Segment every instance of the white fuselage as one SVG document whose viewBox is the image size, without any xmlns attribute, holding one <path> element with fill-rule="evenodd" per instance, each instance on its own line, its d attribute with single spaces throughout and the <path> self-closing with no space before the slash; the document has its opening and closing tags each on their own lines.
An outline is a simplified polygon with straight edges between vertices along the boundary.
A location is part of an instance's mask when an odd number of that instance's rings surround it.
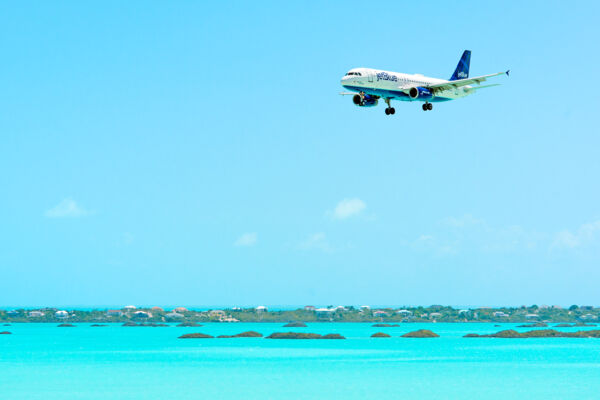
<svg viewBox="0 0 600 400">
<path fill-rule="evenodd" d="M 429 77 L 424 76 L 420 74 L 409 74 L 366 68 L 356 68 L 351 70 L 342 78 L 341 82 L 342 86 L 348 90 L 360 93 L 391 99 L 409 101 L 422 101 L 435 102 L 452 100 L 466 96 L 474 92 L 471 86 L 465 86 L 442 91 L 435 94 L 430 97 L 412 99 L 407 92 L 408 88 L 421 87 L 433 84 L 438 84 L 450 82 L 447 80 Z"/>
</svg>

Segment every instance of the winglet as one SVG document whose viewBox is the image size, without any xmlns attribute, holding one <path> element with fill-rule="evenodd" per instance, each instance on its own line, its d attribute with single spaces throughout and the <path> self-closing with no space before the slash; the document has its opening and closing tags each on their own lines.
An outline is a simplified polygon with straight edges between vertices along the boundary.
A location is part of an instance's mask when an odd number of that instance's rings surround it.
<svg viewBox="0 0 600 400">
<path fill-rule="evenodd" d="M 509 76 L 510 70 L 508 70 L 505 72 L 507 76 Z"/>
</svg>

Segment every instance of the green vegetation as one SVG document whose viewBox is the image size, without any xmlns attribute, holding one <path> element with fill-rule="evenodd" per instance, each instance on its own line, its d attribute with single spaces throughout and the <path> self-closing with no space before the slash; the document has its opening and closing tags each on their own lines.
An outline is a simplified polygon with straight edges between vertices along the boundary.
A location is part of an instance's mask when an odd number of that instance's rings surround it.
<svg viewBox="0 0 600 400">
<path fill-rule="evenodd" d="M 185 324 L 181 326 L 211 322 L 260 322 L 287 323 L 294 320 L 296 324 L 319 322 L 359 322 L 392 325 L 402 322 L 471 322 L 504 323 L 561 323 L 580 324 L 599 321 L 600 309 L 589 306 L 572 306 L 567 309 L 554 306 L 524 306 L 516 308 L 503 307 L 499 308 L 475 308 L 462 310 L 440 305 L 434 305 L 427 307 L 399 307 L 395 308 L 359 309 L 352 306 L 336 307 L 329 306 L 325 310 L 310 308 L 304 309 L 267 311 L 262 309 L 248 308 L 244 309 L 236 308 L 217 310 L 190 310 L 183 308 L 178 308 L 173 311 L 163 309 L 158 307 L 114 310 L 69 310 L 67 314 L 57 315 L 58 308 L 4 310 L 0 310 L 0 323 L 26 322 L 69 323 L 131 323 L 127 326 L 159 326 L 169 321 Z"/>
<path fill-rule="evenodd" d="M 214 336 L 209 335 L 201 333 L 192 333 L 188 334 L 185 334 L 177 338 L 182 339 L 199 339 L 214 338 Z"/>
<path fill-rule="evenodd" d="M 282 326 L 285 327 L 307 327 L 307 325 L 303 322 L 291 322 L 284 325 Z"/>
<path fill-rule="evenodd" d="M 402 337 L 407 338 L 434 338 L 439 337 L 439 335 L 429 330 L 423 329 L 411 332 L 402 335 Z"/>
<path fill-rule="evenodd" d="M 378 332 L 371 335 L 372 338 L 389 338 L 392 336 L 390 335 L 382 332 Z"/>
<path fill-rule="evenodd" d="M 312 333 L 287 332 L 275 332 L 265 338 L 270 339 L 344 339 L 346 338 L 338 334 L 329 334 L 323 335 Z"/>
<path fill-rule="evenodd" d="M 255 331 L 248 331 L 233 335 L 220 335 L 216 337 L 218 338 L 253 338 L 262 337 L 264 336 L 260 333 Z"/>
</svg>

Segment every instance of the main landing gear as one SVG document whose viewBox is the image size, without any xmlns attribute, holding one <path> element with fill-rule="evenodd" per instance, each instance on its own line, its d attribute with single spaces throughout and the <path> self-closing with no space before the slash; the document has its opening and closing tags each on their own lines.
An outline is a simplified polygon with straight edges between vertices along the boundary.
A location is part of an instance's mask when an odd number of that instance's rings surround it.
<svg viewBox="0 0 600 400">
<path fill-rule="evenodd" d="M 431 103 L 430 103 L 427 102 L 422 105 L 423 112 L 424 111 L 432 110 L 433 106 Z"/>
<path fill-rule="evenodd" d="M 391 115 L 395 114 L 395 108 L 391 107 L 390 100 L 389 98 L 384 98 L 385 101 L 388 106 L 385 110 L 385 114 L 387 115 Z"/>
</svg>

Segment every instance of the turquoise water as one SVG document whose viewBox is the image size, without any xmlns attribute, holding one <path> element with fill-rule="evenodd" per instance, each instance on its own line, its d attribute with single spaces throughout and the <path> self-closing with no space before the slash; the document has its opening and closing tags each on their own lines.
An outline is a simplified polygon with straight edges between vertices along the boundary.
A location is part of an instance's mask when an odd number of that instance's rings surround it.
<svg viewBox="0 0 600 400">
<path fill-rule="evenodd" d="M 405 324 L 397 328 L 372 328 L 371 324 L 331 323 L 308 324 L 309 328 L 281 328 L 282 324 L 207 324 L 201 328 L 151 327 L 131 328 L 116 324 L 100 328 L 78 323 L 76 328 L 57 328 L 55 324 L 14 324 L 0 329 L 12 331 L 13 335 L 0 335 L 0 399 L 359 399 L 528 399 L 600 399 L 600 339 L 468 339 L 460 337 L 467 333 L 488 333 L 515 327 L 509 323 L 497 328 L 492 324 Z M 266 335 L 276 331 L 297 331 L 321 333 L 341 333 L 349 340 L 270 340 L 257 338 L 177 340 L 182 333 L 233 334 L 254 329 Z M 397 336 L 420 328 L 431 329 L 442 336 L 435 339 L 405 339 Z M 381 330 L 396 337 L 388 339 L 373 339 L 368 336 Z"/>
</svg>

